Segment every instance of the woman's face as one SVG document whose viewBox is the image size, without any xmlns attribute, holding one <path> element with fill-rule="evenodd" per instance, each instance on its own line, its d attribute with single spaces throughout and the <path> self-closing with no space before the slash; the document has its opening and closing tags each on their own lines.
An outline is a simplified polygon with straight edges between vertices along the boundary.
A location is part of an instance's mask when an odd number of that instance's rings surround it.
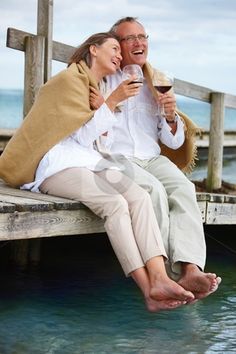
<svg viewBox="0 0 236 354">
<path fill-rule="evenodd" d="M 120 66 L 120 63 L 122 59 L 120 46 L 118 41 L 117 40 L 113 38 L 108 38 L 103 44 L 98 47 L 94 46 L 93 45 L 91 49 L 92 61 L 92 68 L 96 69 L 97 73 L 99 72 L 99 74 L 103 77 L 107 75 L 114 74 Z"/>
</svg>

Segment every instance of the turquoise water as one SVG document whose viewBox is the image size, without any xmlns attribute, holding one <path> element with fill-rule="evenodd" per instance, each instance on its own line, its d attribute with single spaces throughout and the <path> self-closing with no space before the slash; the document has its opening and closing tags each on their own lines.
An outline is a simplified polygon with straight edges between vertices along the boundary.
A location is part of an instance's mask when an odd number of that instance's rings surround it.
<svg viewBox="0 0 236 354">
<path fill-rule="evenodd" d="M 215 294 L 193 305 L 186 306 L 172 311 L 150 314 L 146 311 L 138 289 L 130 279 L 125 278 L 117 262 L 105 235 L 44 239 L 42 266 L 24 271 L 1 266 L 0 319 L 0 354 L 7 354 L 112 354 L 125 354 L 214 353 L 234 353 L 236 346 L 236 277 L 235 254 L 208 238 L 206 239 L 214 244 L 209 246 L 207 269 L 218 273 L 223 279 L 223 283 Z M 206 231 L 213 236 L 216 231 Z M 235 230 L 227 232 L 231 237 Z M 4 252 L 6 256 L 8 244 Z"/>
<path fill-rule="evenodd" d="M 23 110 L 23 90 L 10 90 L 0 89 L 0 128 L 6 128 L 10 129 L 17 128 L 20 124 L 22 120 Z M 179 109 L 189 115 L 194 122 L 195 122 L 201 127 L 205 129 L 209 129 L 210 123 L 210 104 L 181 96 L 177 95 L 177 102 Z M 236 130 L 236 110 L 227 108 L 225 114 L 225 130 Z"/>
</svg>

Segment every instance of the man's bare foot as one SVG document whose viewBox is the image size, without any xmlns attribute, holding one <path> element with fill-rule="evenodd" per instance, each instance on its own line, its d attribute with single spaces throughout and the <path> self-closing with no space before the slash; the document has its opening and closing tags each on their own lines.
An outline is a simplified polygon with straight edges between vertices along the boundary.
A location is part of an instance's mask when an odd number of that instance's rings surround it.
<svg viewBox="0 0 236 354">
<path fill-rule="evenodd" d="M 183 276 L 179 281 L 178 284 L 182 286 L 185 289 L 192 292 L 194 295 L 196 300 L 197 299 L 201 299 L 206 297 L 216 291 L 221 281 L 221 277 L 216 277 L 216 274 L 212 273 L 205 273 L 200 270 L 196 265 L 191 264 L 187 264 L 184 269 Z"/>
<path fill-rule="evenodd" d="M 160 301 L 156 301 L 149 297 L 145 299 L 146 306 L 149 312 L 157 312 L 165 310 L 172 310 L 177 308 L 187 303 L 187 301 L 172 300 L 168 300 L 164 301 L 165 300 Z"/>
<path fill-rule="evenodd" d="M 197 299 L 202 299 L 208 296 L 216 291 L 222 280 L 220 277 L 216 277 L 215 280 L 215 281 L 212 285 L 209 292 L 205 292 L 197 293 L 195 295 Z"/>
<path fill-rule="evenodd" d="M 154 300 L 160 303 L 161 302 L 174 302 L 178 301 L 182 302 L 186 302 L 190 301 L 194 299 L 194 297 L 193 293 L 188 290 L 185 289 L 167 276 L 160 275 L 155 278 L 151 285 L 150 296 L 153 300 Z"/>
</svg>

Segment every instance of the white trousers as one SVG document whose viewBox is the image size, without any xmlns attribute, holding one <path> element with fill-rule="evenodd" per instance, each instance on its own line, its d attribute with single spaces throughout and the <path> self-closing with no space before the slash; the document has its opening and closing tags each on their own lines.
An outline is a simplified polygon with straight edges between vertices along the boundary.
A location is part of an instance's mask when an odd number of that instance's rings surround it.
<svg viewBox="0 0 236 354">
<path fill-rule="evenodd" d="M 132 167 L 132 176 L 133 180 L 150 194 L 160 230 L 172 271 L 177 274 L 180 274 L 180 266 L 179 262 L 189 262 L 197 265 L 203 270 L 205 265 L 206 257 L 206 247 L 201 215 L 197 202 L 194 184 L 167 158 L 163 156 L 148 160 L 140 160 L 136 158 L 130 160 Z"/>
<path fill-rule="evenodd" d="M 161 256 L 167 257 L 150 196 L 147 192 L 118 170 L 105 170 L 98 172 L 94 172 L 84 168 L 69 168 L 58 173 L 48 178 L 41 184 L 40 188 L 41 192 L 53 195 L 77 200 L 83 203 L 97 215 L 105 220 L 104 226 L 117 257 L 126 275 L 135 270 L 144 266 L 148 260 L 156 256 Z"/>
</svg>

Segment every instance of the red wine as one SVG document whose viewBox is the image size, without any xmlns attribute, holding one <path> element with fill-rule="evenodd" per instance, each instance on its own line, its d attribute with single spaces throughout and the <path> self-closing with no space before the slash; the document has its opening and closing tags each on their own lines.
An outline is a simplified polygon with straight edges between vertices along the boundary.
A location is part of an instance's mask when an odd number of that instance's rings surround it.
<svg viewBox="0 0 236 354">
<path fill-rule="evenodd" d="M 143 81 L 141 80 L 134 80 L 130 82 L 129 81 L 129 86 L 130 84 L 139 83 L 143 83 Z"/>
<path fill-rule="evenodd" d="M 163 94 L 170 90 L 172 87 L 171 85 L 167 86 L 168 85 L 161 85 L 159 86 L 155 85 L 154 88 L 159 92 Z"/>
</svg>

